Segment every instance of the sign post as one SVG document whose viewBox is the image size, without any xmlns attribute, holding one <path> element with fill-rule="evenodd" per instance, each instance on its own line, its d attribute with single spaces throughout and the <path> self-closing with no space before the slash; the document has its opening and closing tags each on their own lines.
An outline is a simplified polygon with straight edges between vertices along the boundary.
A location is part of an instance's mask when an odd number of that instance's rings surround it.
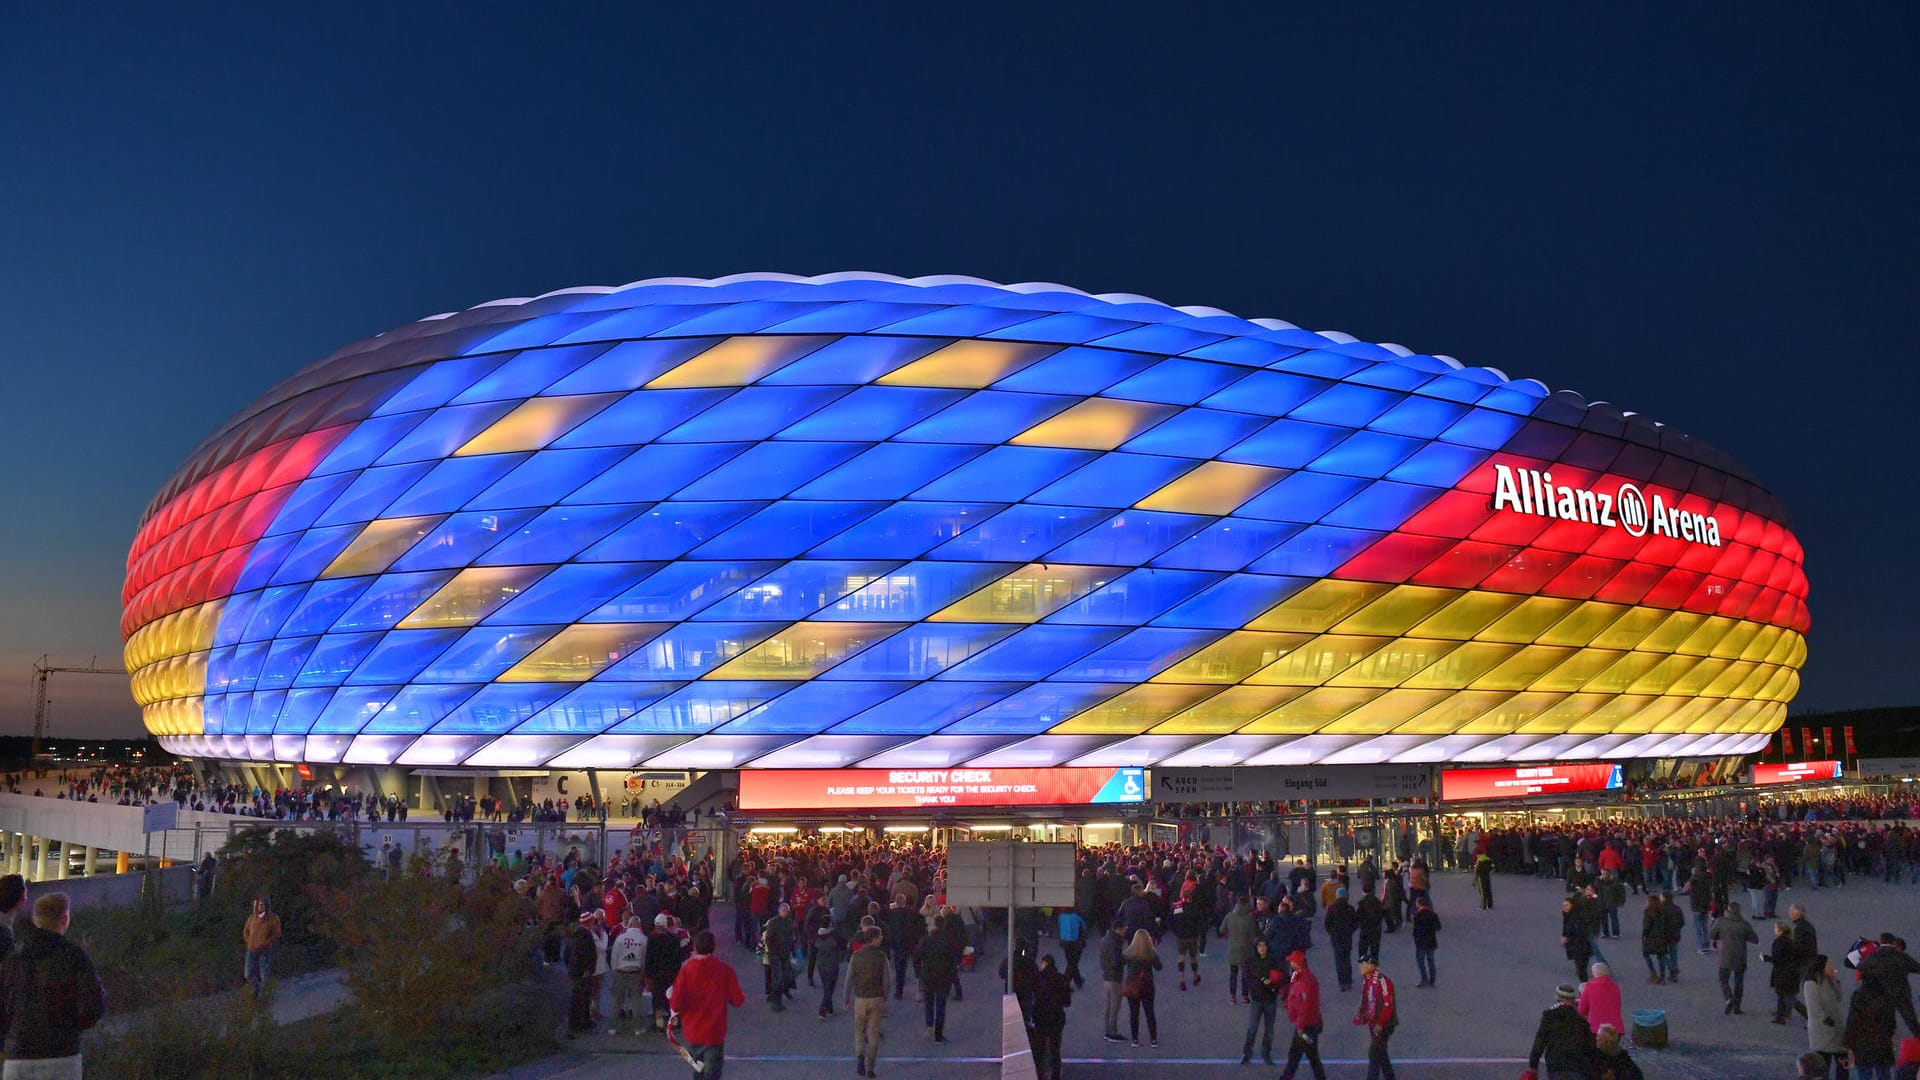
<svg viewBox="0 0 1920 1080">
<path fill-rule="evenodd" d="M 947 895 L 950 905 L 1007 909 L 1007 993 L 1012 993 L 1017 907 L 1072 906 L 1074 899 L 1076 845 L 1069 843 L 1034 843 L 1018 841 L 954 842 L 947 847 Z"/>
</svg>

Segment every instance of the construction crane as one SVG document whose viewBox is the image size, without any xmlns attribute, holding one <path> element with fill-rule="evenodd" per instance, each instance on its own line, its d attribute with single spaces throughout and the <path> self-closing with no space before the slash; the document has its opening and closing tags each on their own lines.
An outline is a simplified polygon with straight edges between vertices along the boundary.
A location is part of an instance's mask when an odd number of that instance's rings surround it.
<svg viewBox="0 0 1920 1080">
<path fill-rule="evenodd" d="M 48 681 L 51 674 L 109 674 L 124 677 L 128 674 L 122 667 L 103 667 L 98 665 L 98 657 L 94 656 L 86 666 L 60 666 L 52 664 L 48 655 L 43 655 L 33 664 L 33 720 L 34 724 L 32 750 L 35 760 L 41 756 L 43 740 L 46 736 L 47 720 L 49 710 Z"/>
</svg>

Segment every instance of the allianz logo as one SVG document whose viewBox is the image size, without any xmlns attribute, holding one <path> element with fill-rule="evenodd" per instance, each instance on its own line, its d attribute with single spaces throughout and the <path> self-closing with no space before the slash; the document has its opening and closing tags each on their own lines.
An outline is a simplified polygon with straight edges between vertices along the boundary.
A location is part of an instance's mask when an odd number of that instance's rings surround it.
<svg viewBox="0 0 1920 1080">
<path fill-rule="evenodd" d="M 1619 527 L 1632 536 L 1665 536 L 1716 547 L 1723 546 L 1717 518 L 1668 505 L 1660 494 L 1646 495 L 1633 483 L 1624 482 L 1612 493 L 1580 489 L 1555 484 L 1551 473 L 1496 464 L 1496 484 L 1490 507 L 1558 520 L 1576 521 L 1608 528 Z"/>
</svg>

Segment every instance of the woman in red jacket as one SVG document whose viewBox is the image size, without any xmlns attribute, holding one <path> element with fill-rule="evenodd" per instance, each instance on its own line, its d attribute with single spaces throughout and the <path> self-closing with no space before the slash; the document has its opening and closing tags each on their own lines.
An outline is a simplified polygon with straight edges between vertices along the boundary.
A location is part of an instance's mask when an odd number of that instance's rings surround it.
<svg viewBox="0 0 1920 1080">
<path fill-rule="evenodd" d="M 1281 1080 L 1292 1080 L 1303 1055 L 1311 1068 L 1315 1080 L 1326 1080 L 1326 1073 L 1318 1049 L 1318 1040 L 1323 1029 L 1318 980 L 1309 969 L 1305 952 L 1296 950 L 1287 957 L 1291 970 L 1286 1002 L 1287 1013 L 1294 1030 L 1286 1064 L 1281 1074 Z"/>
<path fill-rule="evenodd" d="M 699 932 L 694 943 L 695 956 L 682 965 L 669 991 L 669 1001 L 680 1020 L 695 1076 L 699 1080 L 720 1080 L 724 1064 L 724 1045 L 727 1029 L 729 1007 L 744 1007 L 744 991 L 733 968 L 714 954 L 715 940 L 711 930 Z"/>
</svg>

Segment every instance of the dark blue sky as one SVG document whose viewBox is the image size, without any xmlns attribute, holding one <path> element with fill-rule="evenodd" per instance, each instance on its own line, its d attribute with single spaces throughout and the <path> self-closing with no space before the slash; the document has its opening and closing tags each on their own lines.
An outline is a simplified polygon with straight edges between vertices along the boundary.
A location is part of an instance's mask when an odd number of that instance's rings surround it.
<svg viewBox="0 0 1920 1080">
<path fill-rule="evenodd" d="M 1632 6 L 1621 12 L 1368 6 L 1364 12 L 1154 5 L 881 7 L 825 13 L 808 4 L 702 13 L 638 4 L 557 15 L 526 5 L 256 6 L 10 4 L 0 9 L 0 306 L 9 415 L 0 433 L 0 687 L 0 734 L 26 730 L 30 657 L 114 656 L 123 557 L 143 504 L 195 442 L 265 388 L 334 347 L 431 313 L 573 285 L 754 270 L 954 273 L 1130 292 L 1407 344 L 1619 403 L 1724 447 L 1784 497 L 1809 556 L 1814 623 L 1800 709 L 1913 702 L 1920 578 L 1913 569 L 1915 355 L 1919 355 L 1920 7 L 1887 5 Z M 137 734 L 135 710 L 117 680 L 73 677 L 56 687 L 56 728 L 66 734 Z"/>
</svg>

